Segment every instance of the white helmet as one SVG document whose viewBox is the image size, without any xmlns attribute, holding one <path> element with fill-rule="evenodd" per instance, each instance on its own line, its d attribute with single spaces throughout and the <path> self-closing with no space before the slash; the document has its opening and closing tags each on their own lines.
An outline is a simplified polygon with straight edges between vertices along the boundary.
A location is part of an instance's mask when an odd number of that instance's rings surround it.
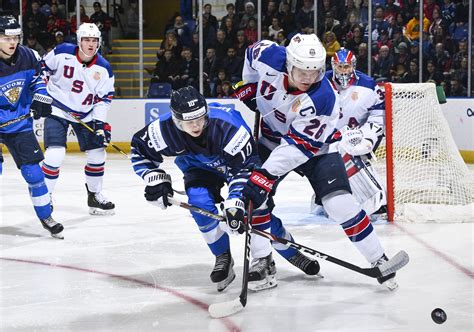
<svg viewBox="0 0 474 332">
<path fill-rule="evenodd" d="M 98 47 L 95 53 L 93 54 L 95 55 L 100 47 L 102 42 L 101 33 L 97 26 L 93 23 L 82 23 L 76 33 L 77 39 L 77 43 L 79 47 L 80 51 L 84 53 L 81 48 L 80 41 L 81 43 L 82 38 L 87 37 L 98 38 Z"/>
<path fill-rule="evenodd" d="M 326 51 L 318 37 L 314 34 L 308 34 L 304 35 L 299 33 L 293 36 L 289 44 L 286 48 L 287 64 L 286 62 L 288 74 L 291 75 L 293 66 L 305 70 L 319 70 L 320 72 L 316 81 L 317 82 L 323 79 L 326 65 Z"/>
</svg>

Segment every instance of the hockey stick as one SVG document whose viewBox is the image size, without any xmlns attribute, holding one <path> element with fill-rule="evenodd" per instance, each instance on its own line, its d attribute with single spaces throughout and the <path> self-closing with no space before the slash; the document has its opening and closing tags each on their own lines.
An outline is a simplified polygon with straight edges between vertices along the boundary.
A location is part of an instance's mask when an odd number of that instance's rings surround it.
<svg viewBox="0 0 474 332">
<path fill-rule="evenodd" d="M 22 115 L 16 118 L 5 122 L 0 124 L 0 128 L 2 128 L 10 125 L 28 118 L 32 116 L 31 112 L 26 114 Z"/>
<path fill-rule="evenodd" d="M 94 133 L 96 132 L 88 125 L 80 119 L 75 116 L 69 112 L 64 110 L 62 110 L 63 112 L 75 120 L 82 125 L 91 132 Z M 131 157 L 116 145 L 110 142 L 109 144 L 117 151 L 129 159 L 131 159 Z"/>
<path fill-rule="evenodd" d="M 372 278 L 378 278 L 386 276 L 404 267 L 409 261 L 409 256 L 404 250 L 400 251 L 390 259 L 381 265 L 370 268 L 362 268 L 342 260 L 319 251 L 297 243 L 293 241 L 278 237 L 267 232 L 251 228 L 250 232 L 267 238 L 273 241 L 283 244 L 312 255 L 320 259 L 326 260 L 340 266 Z M 186 203 L 177 201 L 172 198 L 168 198 L 170 203 L 206 216 L 221 221 L 225 221 L 225 217 L 210 212 Z"/>
</svg>

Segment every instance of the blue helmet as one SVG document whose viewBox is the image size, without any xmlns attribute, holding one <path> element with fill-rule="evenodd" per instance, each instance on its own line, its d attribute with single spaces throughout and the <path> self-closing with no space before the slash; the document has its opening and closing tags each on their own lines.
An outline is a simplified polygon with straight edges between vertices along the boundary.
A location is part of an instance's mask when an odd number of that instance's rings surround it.
<svg viewBox="0 0 474 332">
<path fill-rule="evenodd" d="M 355 71 L 357 61 L 355 56 L 352 51 L 348 50 L 342 47 L 339 51 L 337 51 L 331 59 L 331 63 L 333 72 L 333 81 L 343 89 L 347 88 L 351 83 L 357 79 Z"/>
<path fill-rule="evenodd" d="M 206 100 L 202 94 L 200 94 L 198 90 L 192 86 L 187 86 L 177 90 L 173 90 L 171 94 L 170 106 L 172 113 L 173 120 L 177 127 L 182 130 L 182 123 L 186 121 L 192 121 L 201 118 L 205 118 L 205 125 L 207 125 L 208 115 L 208 106 Z"/>
<path fill-rule="evenodd" d="M 21 36 L 22 32 L 21 27 L 17 20 L 12 16 L 0 16 L 0 34 L 8 36 Z"/>
</svg>

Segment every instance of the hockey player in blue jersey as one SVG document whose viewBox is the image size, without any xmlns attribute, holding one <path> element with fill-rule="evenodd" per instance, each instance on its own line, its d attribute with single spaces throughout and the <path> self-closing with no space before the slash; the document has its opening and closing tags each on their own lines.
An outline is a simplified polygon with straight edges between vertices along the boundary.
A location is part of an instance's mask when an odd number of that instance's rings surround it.
<svg viewBox="0 0 474 332">
<path fill-rule="evenodd" d="M 351 144 L 339 144 L 339 151 L 343 158 L 353 194 L 364 210 L 370 215 L 376 212 L 382 212 L 386 203 L 386 194 L 380 177 L 370 163 L 371 156 L 382 139 L 384 132 L 384 119 L 385 111 L 384 93 L 372 78 L 356 69 L 357 60 L 352 51 L 342 48 L 334 54 L 331 60 L 332 70 L 327 72 L 326 76 L 338 92 L 341 111 L 337 125 L 337 129 L 345 130 L 354 129 L 362 135 L 362 144 L 355 146 Z"/>
<path fill-rule="evenodd" d="M 20 117 L 31 113 L 34 119 L 51 115 L 51 104 L 52 100 L 47 94 L 44 80 L 41 74 L 41 69 L 38 55 L 30 49 L 20 45 L 22 33 L 21 28 L 16 19 L 11 16 L 0 16 L 0 124 L 5 124 L 11 120 L 12 124 L 0 126 L 0 142 L 6 145 L 23 177 L 28 184 L 30 196 L 36 213 L 44 228 L 48 230 L 54 238 L 62 238 L 63 226 L 52 218 L 51 213 L 50 198 L 39 162 L 43 160 L 43 154 L 34 134 L 31 116 L 19 121 L 15 121 Z"/>
<path fill-rule="evenodd" d="M 338 95 L 325 76 L 326 51 L 316 35 L 295 34 L 286 48 L 264 39 L 247 48 L 243 72 L 243 79 L 246 84 L 235 94 L 253 110 L 258 110 L 262 116 L 261 128 L 262 136 L 259 142 L 259 152 L 264 162 L 261 168 L 254 169 L 243 189 L 245 202 L 251 200 L 257 208 L 267 203 L 269 198 L 274 194 L 278 183 L 288 173 L 294 170 L 307 177 L 316 195 L 318 201 L 322 203 L 331 220 L 339 223 L 349 239 L 372 266 L 380 265 L 388 259 L 372 225 L 366 213 L 352 195 L 343 160 L 338 152 L 333 150 L 332 142 L 339 139 L 345 144 L 353 144 L 353 150 L 364 144 L 362 133 L 356 130 L 349 130 L 341 136 L 340 132 L 336 130 L 340 112 Z M 394 289 L 398 286 L 394 281 L 395 272 L 378 280 L 390 289 Z"/>
<path fill-rule="evenodd" d="M 242 201 L 241 189 L 250 174 L 250 170 L 260 164 L 255 142 L 245 122 L 237 111 L 217 105 L 207 105 L 206 99 L 192 86 L 173 91 L 170 105 L 171 111 L 160 116 L 160 118 L 137 132 L 132 138 L 132 163 L 134 170 L 145 182 L 145 198 L 150 202 L 164 208 L 169 207 L 168 197 L 173 195 L 170 175 L 160 168 L 164 156 L 176 156 L 175 163 L 183 173 L 186 192 L 190 204 L 215 213 L 219 212 L 215 205 L 223 201 L 223 206 L 229 229 L 233 232 L 243 232 L 244 205 Z M 229 237 L 225 229 L 216 220 L 193 212 L 193 217 L 216 260 L 211 276 L 212 282 L 217 283 L 217 291 L 223 291 L 235 277 L 229 243 Z M 278 252 L 306 273 L 313 275 L 318 273 L 319 267 L 317 262 L 308 258 L 295 249 L 281 247 Z M 279 236 L 287 233 L 278 218 L 261 212 L 253 219 L 252 226 L 263 230 L 271 227 L 271 232 Z M 253 236 L 251 243 L 251 251 L 253 258 L 262 258 L 271 254 L 271 246 L 264 237 Z M 268 278 L 262 281 L 251 268 L 249 272 L 249 289 L 259 290 L 276 286 L 275 272 Z M 228 186 L 228 197 L 224 200 L 219 193 L 226 182 Z M 233 219 L 240 221 L 236 225 L 232 224 Z M 276 272 L 274 264 L 272 270 Z"/>
</svg>

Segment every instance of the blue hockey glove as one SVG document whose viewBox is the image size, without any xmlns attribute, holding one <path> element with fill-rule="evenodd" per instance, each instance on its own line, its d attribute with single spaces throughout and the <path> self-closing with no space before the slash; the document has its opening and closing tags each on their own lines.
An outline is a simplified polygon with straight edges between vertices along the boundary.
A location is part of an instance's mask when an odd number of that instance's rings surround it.
<svg viewBox="0 0 474 332">
<path fill-rule="evenodd" d="M 50 115 L 52 113 L 52 109 L 51 104 L 53 99 L 51 97 L 39 94 L 35 94 L 33 97 L 33 100 L 30 106 L 30 111 L 34 119 L 37 120 L 41 118 L 42 117 L 46 117 Z"/>
<path fill-rule="evenodd" d="M 109 123 L 104 122 L 97 120 L 93 120 L 93 124 L 92 126 L 95 132 L 96 136 L 97 142 L 105 147 L 107 147 L 109 144 L 111 140 L 111 127 Z"/>
<path fill-rule="evenodd" d="M 254 209 L 259 207 L 264 204 L 267 199 L 269 194 L 273 188 L 274 184 L 278 178 L 278 177 L 271 174 L 264 169 L 255 169 L 251 174 L 248 180 L 244 186 L 242 190 L 242 195 L 243 193 L 245 203 L 247 204 L 249 200 L 253 202 L 254 206 Z"/>
<path fill-rule="evenodd" d="M 223 205 L 223 211 L 225 212 L 226 220 L 229 230 L 233 234 L 240 234 L 244 233 L 245 229 L 245 222 L 244 218 L 245 214 L 245 205 L 243 201 L 239 199 L 235 198 L 231 198 L 226 200 Z"/>
<path fill-rule="evenodd" d="M 167 207 L 172 205 L 168 200 L 168 196 L 173 196 L 173 191 L 171 183 L 171 176 L 162 170 L 155 169 L 151 171 L 144 176 L 145 186 L 146 184 L 144 195 L 147 201 L 152 204 L 156 205 L 162 209 L 166 209 Z"/>
</svg>

